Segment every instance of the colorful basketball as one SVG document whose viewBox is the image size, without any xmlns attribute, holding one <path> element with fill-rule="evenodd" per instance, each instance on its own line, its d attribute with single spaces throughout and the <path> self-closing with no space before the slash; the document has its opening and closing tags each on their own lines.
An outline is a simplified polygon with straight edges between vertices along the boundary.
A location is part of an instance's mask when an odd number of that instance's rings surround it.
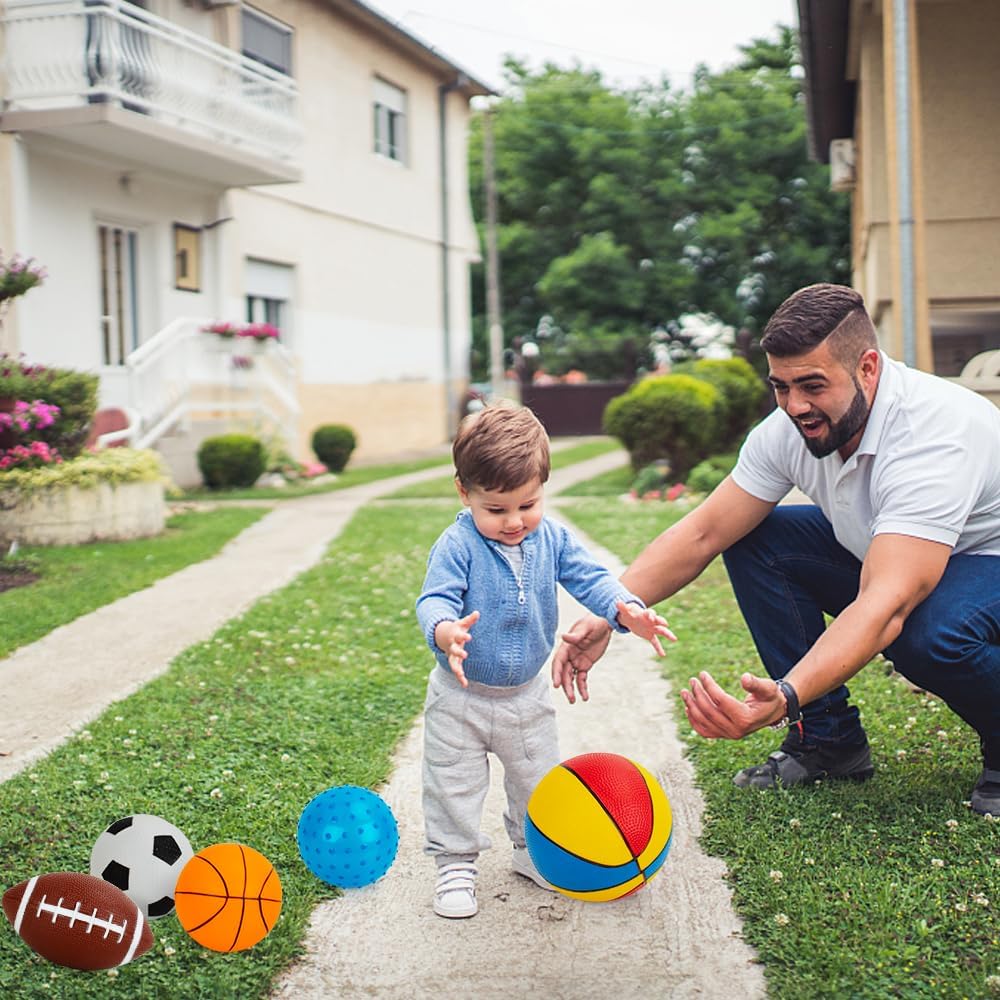
<svg viewBox="0 0 1000 1000">
<path fill-rule="evenodd" d="M 625 757 L 609 753 L 590 753 L 571 758 L 554 767 L 538 784 L 528 802 L 525 830 L 526 844 L 537 869 L 558 891 L 570 897 L 596 902 L 618 899 L 640 889 L 660 869 L 671 847 L 672 815 L 669 802 L 660 784 L 644 767 Z"/>
<path fill-rule="evenodd" d="M 276 923 L 281 909 L 282 895 L 280 880 L 270 861 L 254 849 L 238 843 L 223 843 L 210 846 L 194 855 L 181 871 L 174 892 L 176 914 L 183 928 L 199 944 L 214 951 L 231 952 L 250 948 L 264 938 Z"/>
</svg>

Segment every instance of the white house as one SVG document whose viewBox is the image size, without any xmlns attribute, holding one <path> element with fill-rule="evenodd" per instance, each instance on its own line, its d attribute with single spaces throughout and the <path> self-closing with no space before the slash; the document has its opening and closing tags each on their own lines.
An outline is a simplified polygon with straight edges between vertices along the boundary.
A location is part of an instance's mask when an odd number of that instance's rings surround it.
<svg viewBox="0 0 1000 1000">
<path fill-rule="evenodd" d="M 199 438 L 239 422 L 285 438 L 295 457 L 308 458 L 311 431 L 322 422 L 348 423 L 359 435 L 358 458 L 394 457 L 445 442 L 458 416 L 470 341 L 469 265 L 479 254 L 469 201 L 465 152 L 470 98 L 491 92 L 452 62 L 359 0 L 261 0 L 252 5 L 226 0 L 0 0 L 0 251 L 31 256 L 48 269 L 47 281 L 13 303 L 0 332 L 0 350 L 24 354 L 29 361 L 100 372 L 102 406 L 126 406 L 138 415 L 137 443 L 162 447 L 182 482 L 195 477 L 191 456 Z M 202 330 L 211 321 L 267 321 L 282 331 L 278 344 L 219 338 Z"/>
</svg>

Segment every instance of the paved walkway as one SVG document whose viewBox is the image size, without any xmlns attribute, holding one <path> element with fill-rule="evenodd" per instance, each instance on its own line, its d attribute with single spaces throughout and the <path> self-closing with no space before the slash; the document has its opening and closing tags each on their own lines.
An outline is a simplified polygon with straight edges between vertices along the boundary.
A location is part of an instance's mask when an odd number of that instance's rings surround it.
<svg viewBox="0 0 1000 1000">
<path fill-rule="evenodd" d="M 763 975 L 732 911 L 722 863 L 703 854 L 698 845 L 702 802 L 674 731 L 676 703 L 645 643 L 618 635 L 593 676 L 591 701 L 570 706 L 557 695 L 563 757 L 596 749 L 622 753 L 643 763 L 662 782 L 674 809 L 674 842 L 662 871 L 640 894 L 614 904 L 587 904 L 546 893 L 511 872 L 502 821 L 502 791 L 495 785 L 488 796 L 485 826 L 495 846 L 481 858 L 480 915 L 469 921 L 443 921 L 429 909 L 433 867 L 421 852 L 419 763 L 422 728 L 419 720 L 397 751 L 391 781 L 381 790 L 400 823 L 400 853 L 390 872 L 374 886 L 352 891 L 316 909 L 306 941 L 306 955 L 288 970 L 274 989 L 275 998 L 370 998 L 410 1000 L 441 996 L 487 1000 L 542 994 L 558 1000 L 669 998 L 763 998 Z M 54 748 L 108 707 L 162 672 L 183 649 L 212 635 L 221 625 L 314 564 L 360 505 L 403 485 L 440 476 L 445 466 L 325 495 L 284 502 L 226 546 L 218 556 L 188 568 L 63 627 L 0 662 L 4 693 L 0 714 L 0 778 L 8 778 Z M 624 456 L 619 451 L 553 473 L 547 492 L 556 513 L 555 495 L 570 484 L 621 466 Z M 566 627 L 581 610 L 563 593 L 560 617 Z M 591 547 L 617 573 L 622 568 L 610 553 Z"/>
</svg>

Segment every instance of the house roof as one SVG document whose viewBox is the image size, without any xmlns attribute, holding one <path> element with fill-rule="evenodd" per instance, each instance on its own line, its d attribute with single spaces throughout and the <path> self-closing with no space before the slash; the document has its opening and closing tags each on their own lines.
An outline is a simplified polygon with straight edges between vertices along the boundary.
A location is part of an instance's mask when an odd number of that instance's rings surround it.
<svg viewBox="0 0 1000 1000">
<path fill-rule="evenodd" d="M 806 76 L 805 83 L 806 107 L 810 156 L 821 162 L 829 162 L 829 144 L 832 139 L 852 137 L 854 133 L 854 120 L 856 83 L 847 76 L 850 0 L 797 0 L 802 58 Z"/>
<path fill-rule="evenodd" d="M 326 0 L 329 6 L 356 23 L 374 32 L 439 77 L 443 85 L 451 85 L 467 97 L 494 95 L 495 91 L 436 49 L 408 31 L 395 21 L 359 0 Z"/>
</svg>

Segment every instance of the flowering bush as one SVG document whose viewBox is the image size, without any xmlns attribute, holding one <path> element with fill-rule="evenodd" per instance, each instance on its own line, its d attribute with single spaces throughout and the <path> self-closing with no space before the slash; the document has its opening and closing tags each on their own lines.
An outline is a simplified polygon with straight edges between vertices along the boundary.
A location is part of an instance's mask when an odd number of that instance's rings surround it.
<svg viewBox="0 0 1000 1000">
<path fill-rule="evenodd" d="M 277 340 L 280 336 L 280 331 L 272 325 L 267 323 L 249 323 L 240 330 L 238 335 L 244 337 L 251 337 L 259 341 Z"/>
<path fill-rule="evenodd" d="M 268 323 L 249 323 L 241 325 L 225 321 L 216 321 L 201 328 L 202 332 L 210 333 L 225 338 L 241 337 L 250 338 L 262 342 L 270 340 L 278 340 L 281 332 L 274 326 Z"/>
<path fill-rule="evenodd" d="M 16 253 L 5 263 L 0 252 L 0 302 L 22 295 L 36 285 L 41 283 L 47 275 L 45 269 L 35 264 L 33 258 L 23 258 Z"/>
<path fill-rule="evenodd" d="M 13 412 L 0 412 L 0 431 L 14 429 L 21 432 L 27 432 L 33 429 L 43 429 L 52 425 L 60 411 L 60 407 L 46 403 L 37 399 L 30 403 L 22 400 L 15 401 Z"/>
<path fill-rule="evenodd" d="M 27 445 L 17 445 L 4 451 L 0 451 L 0 470 L 6 470 L 16 467 L 33 468 L 63 461 L 57 450 L 42 441 L 36 440 Z"/>
<path fill-rule="evenodd" d="M 218 321 L 207 325 L 201 328 L 202 332 L 211 333 L 226 338 L 230 338 L 236 336 L 242 328 L 239 325 L 228 322 Z"/>
</svg>

